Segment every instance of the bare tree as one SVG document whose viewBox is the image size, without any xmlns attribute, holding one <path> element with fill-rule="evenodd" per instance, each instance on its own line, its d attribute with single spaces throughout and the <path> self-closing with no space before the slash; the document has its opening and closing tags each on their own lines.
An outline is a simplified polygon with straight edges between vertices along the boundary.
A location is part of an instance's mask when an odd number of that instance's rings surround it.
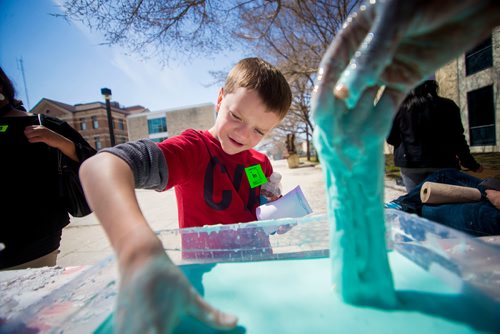
<svg viewBox="0 0 500 334">
<path fill-rule="evenodd" d="M 232 1 L 216 0 L 132 0 L 124 1 L 102 0 L 64 0 L 62 9 L 67 17 L 81 21 L 90 27 L 103 32 L 106 43 L 119 45 L 145 55 L 153 54 L 165 61 L 199 55 L 207 56 L 236 48 L 244 50 L 252 50 L 251 54 L 259 56 L 274 63 L 285 75 L 291 86 L 294 98 L 289 115 L 282 124 L 279 132 L 297 133 L 307 141 L 308 145 L 314 126 L 310 117 L 310 95 L 315 79 L 315 74 L 322 56 L 347 17 L 359 4 L 361 0 L 236 0 Z"/>
<path fill-rule="evenodd" d="M 310 117 L 310 98 L 318 66 L 325 51 L 349 14 L 359 5 L 360 1 L 348 1 L 344 0 L 330 1 L 312 1 L 290 0 L 288 1 L 252 1 L 238 8 L 238 14 L 240 26 L 234 34 L 242 43 L 255 48 L 257 54 L 267 59 L 271 58 L 287 78 L 291 86 L 294 98 L 289 115 L 279 128 L 285 132 L 294 132 L 307 141 L 307 155 L 310 159 L 310 140 L 314 126 Z"/>
</svg>

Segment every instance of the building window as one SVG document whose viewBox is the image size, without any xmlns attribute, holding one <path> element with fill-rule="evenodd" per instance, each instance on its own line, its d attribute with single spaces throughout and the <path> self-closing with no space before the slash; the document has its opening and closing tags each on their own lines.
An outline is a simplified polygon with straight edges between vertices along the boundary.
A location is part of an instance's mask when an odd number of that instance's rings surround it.
<svg viewBox="0 0 500 334">
<path fill-rule="evenodd" d="M 97 118 L 97 116 L 92 116 L 92 125 L 94 129 L 95 129 L 99 128 L 99 124 Z"/>
<path fill-rule="evenodd" d="M 493 86 L 491 85 L 467 93 L 468 112 L 470 137 L 470 142 L 471 146 L 496 145 L 495 120 L 495 113 L 493 97 Z"/>
<path fill-rule="evenodd" d="M 97 150 L 98 150 L 102 148 L 102 144 L 100 138 L 101 137 L 96 136 L 95 138 L 94 136 L 95 148 Z"/>
<path fill-rule="evenodd" d="M 87 129 L 86 120 L 85 118 L 80 118 L 80 130 L 85 130 Z"/>
<path fill-rule="evenodd" d="M 119 130 L 124 130 L 124 123 L 123 119 L 119 119 L 118 122 L 118 126 Z"/>
<path fill-rule="evenodd" d="M 467 52 L 466 51 L 465 58 L 465 64 L 466 76 L 471 75 L 487 68 L 492 67 L 492 41 L 490 36 L 485 40 L 475 47 Z"/>
<path fill-rule="evenodd" d="M 167 132 L 166 118 L 162 116 L 162 118 L 149 119 L 148 122 L 148 130 L 149 134 Z"/>
</svg>

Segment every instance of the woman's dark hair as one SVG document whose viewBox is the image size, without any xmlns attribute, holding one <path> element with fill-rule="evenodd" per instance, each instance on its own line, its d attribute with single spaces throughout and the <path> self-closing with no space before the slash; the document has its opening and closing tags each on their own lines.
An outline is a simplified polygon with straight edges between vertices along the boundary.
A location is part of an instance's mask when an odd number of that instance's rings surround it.
<svg viewBox="0 0 500 334">
<path fill-rule="evenodd" d="M 405 98 L 401 104 L 399 108 L 403 110 L 408 110 L 416 106 L 422 105 L 433 101 L 438 95 L 439 86 L 436 80 L 427 80 L 412 89 Z"/>
<path fill-rule="evenodd" d="M 2 93 L 9 101 L 13 101 L 15 98 L 15 90 L 13 85 L 11 81 L 7 76 L 1 67 L 0 68 L 0 84 L 2 87 Z"/>
<path fill-rule="evenodd" d="M 9 102 L 10 105 L 17 109 L 21 110 L 26 111 L 21 100 L 17 100 L 15 97 L 16 93 L 15 89 L 11 81 L 6 74 L 2 68 L 0 66 L 0 81 L 1 91 L 2 93 Z"/>
</svg>

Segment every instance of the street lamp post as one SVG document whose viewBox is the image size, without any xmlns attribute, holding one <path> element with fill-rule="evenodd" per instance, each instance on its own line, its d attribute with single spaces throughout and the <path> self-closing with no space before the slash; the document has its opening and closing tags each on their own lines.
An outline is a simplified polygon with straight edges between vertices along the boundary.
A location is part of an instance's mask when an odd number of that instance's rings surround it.
<svg viewBox="0 0 500 334">
<path fill-rule="evenodd" d="M 109 88 L 101 88 L 101 93 L 105 99 L 106 103 L 106 107 L 108 124 L 110 137 L 111 146 L 115 146 L 115 139 L 113 125 L 113 121 L 111 111 L 110 101 L 112 96 L 111 91 Z"/>
</svg>

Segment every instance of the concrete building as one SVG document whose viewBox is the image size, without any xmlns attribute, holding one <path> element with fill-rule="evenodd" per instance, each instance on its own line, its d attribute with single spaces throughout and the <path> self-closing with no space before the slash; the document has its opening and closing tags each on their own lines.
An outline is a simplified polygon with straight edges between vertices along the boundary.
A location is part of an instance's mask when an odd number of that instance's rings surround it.
<svg viewBox="0 0 500 334">
<path fill-rule="evenodd" d="M 216 115 L 214 103 L 207 103 L 198 105 L 188 106 L 180 108 L 165 109 L 157 111 L 147 111 L 140 113 L 127 116 L 128 130 L 128 134 L 129 140 L 136 140 L 146 138 L 159 142 L 165 139 L 179 134 L 189 128 L 202 130 L 211 128 L 215 122 Z"/>
<path fill-rule="evenodd" d="M 493 30 L 491 36 L 481 42 L 477 46 L 451 62 L 436 72 L 436 78 L 440 86 L 440 95 L 454 100 L 460 108 L 463 123 L 466 137 L 472 152 L 476 153 L 487 152 L 500 152 L 500 101 L 497 97 L 500 93 L 500 26 Z"/>
<path fill-rule="evenodd" d="M 464 133 L 472 153 L 500 152 L 500 101 L 497 97 L 500 93 L 500 26 L 494 29 L 490 37 L 482 41 L 478 45 L 442 67 L 434 75 L 440 86 L 439 95 L 452 99 L 459 106 L 464 129 Z M 389 154 L 393 152 L 393 147 L 385 143 L 384 154 Z"/>
<path fill-rule="evenodd" d="M 105 103 L 95 102 L 81 104 L 71 105 L 49 99 L 43 98 L 30 111 L 34 113 L 44 114 L 56 117 L 65 121 L 80 133 L 88 143 L 98 150 L 102 148 L 111 146 L 111 142 Z M 111 111 L 114 129 L 115 145 L 129 141 L 126 117 L 129 115 L 143 112 L 148 109 L 142 106 L 136 106 L 126 107 L 120 106 L 118 102 L 111 102 Z"/>
</svg>

